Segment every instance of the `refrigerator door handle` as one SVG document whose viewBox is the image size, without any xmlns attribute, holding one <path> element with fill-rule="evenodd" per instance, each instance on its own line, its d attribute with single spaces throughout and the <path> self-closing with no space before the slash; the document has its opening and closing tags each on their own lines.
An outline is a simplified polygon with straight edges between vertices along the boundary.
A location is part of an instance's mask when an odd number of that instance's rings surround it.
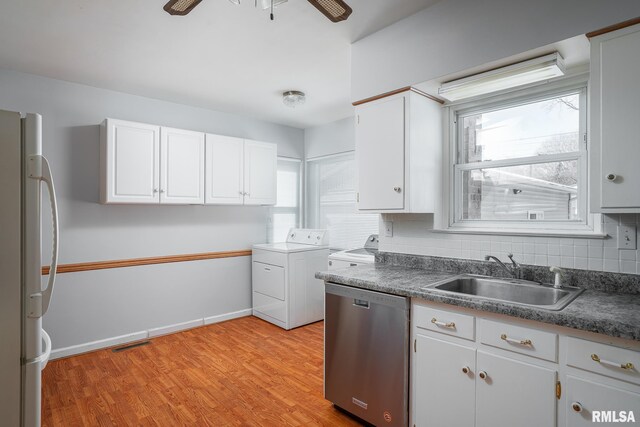
<svg viewBox="0 0 640 427">
<path fill-rule="evenodd" d="M 49 307 L 51 297 L 54 287 L 57 270 L 59 242 L 59 229 L 57 203 L 54 183 L 48 161 L 44 156 L 40 155 L 29 156 L 29 177 L 33 179 L 37 179 L 44 182 L 47 186 L 52 214 L 52 224 L 53 228 L 52 239 L 53 246 L 52 251 L 52 257 L 47 287 L 41 293 L 37 293 L 30 296 L 31 307 L 29 317 L 35 318 L 40 317 L 46 313 Z"/>
</svg>

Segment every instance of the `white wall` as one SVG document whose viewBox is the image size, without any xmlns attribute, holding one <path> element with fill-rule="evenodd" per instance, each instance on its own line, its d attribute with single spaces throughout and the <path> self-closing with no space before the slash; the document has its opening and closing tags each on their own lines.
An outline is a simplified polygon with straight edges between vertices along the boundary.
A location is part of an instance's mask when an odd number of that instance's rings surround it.
<svg viewBox="0 0 640 427">
<path fill-rule="evenodd" d="M 481 0 L 444 0 L 359 41 L 352 45 L 352 101 L 359 100 L 382 93 L 461 71 L 563 40 L 622 21 L 640 16 L 640 2 L 636 0 L 605 1 L 601 0 Z"/>
<path fill-rule="evenodd" d="M 349 117 L 323 125 L 305 129 L 305 133 L 304 137 L 305 143 L 305 158 L 310 159 L 355 150 L 355 126 L 354 117 Z"/>
<path fill-rule="evenodd" d="M 0 69 L 0 109 L 43 114 L 43 151 L 51 164 L 55 178 L 61 219 L 60 264 L 70 263 L 215 251 L 247 249 L 253 244 L 266 241 L 267 208 L 261 207 L 99 205 L 99 125 L 105 117 L 110 117 L 255 139 L 277 143 L 279 155 L 302 159 L 304 151 L 304 131 L 229 114 L 156 100 Z M 59 275 L 50 310 L 44 320 L 44 326 L 51 335 L 54 349 L 166 325 L 250 308 L 250 263 L 248 257 L 99 271 Z M 43 262 L 48 263 L 50 239 L 49 227 L 45 225 Z M 43 222 L 50 221 L 45 209 Z"/>
</svg>

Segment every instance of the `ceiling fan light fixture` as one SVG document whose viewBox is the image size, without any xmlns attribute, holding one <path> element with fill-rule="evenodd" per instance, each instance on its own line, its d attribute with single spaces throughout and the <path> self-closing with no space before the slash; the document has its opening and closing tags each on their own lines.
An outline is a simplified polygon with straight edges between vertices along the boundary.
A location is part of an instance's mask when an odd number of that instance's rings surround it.
<svg viewBox="0 0 640 427">
<path fill-rule="evenodd" d="M 335 23 L 346 20 L 350 16 L 352 12 L 351 7 L 346 4 L 343 0 L 307 0 L 330 20 Z"/>
<path fill-rule="evenodd" d="M 270 0 L 255 0 L 255 7 L 264 10 L 271 8 L 271 5 L 272 1 Z M 289 0 L 273 0 L 273 6 L 274 8 L 288 1 Z"/>
<path fill-rule="evenodd" d="M 240 5 L 241 4 L 240 0 L 228 0 L 232 3 L 236 5 Z"/>
<path fill-rule="evenodd" d="M 178 15 L 182 16 L 187 14 L 203 0 L 171 0 L 167 2 L 163 8 L 165 11 L 172 15 Z"/>
<path fill-rule="evenodd" d="M 300 91 L 292 90 L 283 92 L 283 102 L 287 107 L 294 108 L 305 103 L 306 99 L 306 94 Z"/>
</svg>

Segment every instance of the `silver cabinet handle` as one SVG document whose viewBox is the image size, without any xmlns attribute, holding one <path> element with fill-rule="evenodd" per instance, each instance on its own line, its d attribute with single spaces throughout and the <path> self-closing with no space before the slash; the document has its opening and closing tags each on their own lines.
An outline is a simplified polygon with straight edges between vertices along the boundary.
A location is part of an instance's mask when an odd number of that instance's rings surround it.
<svg viewBox="0 0 640 427">
<path fill-rule="evenodd" d="M 582 412 L 583 408 L 581 404 L 578 402 L 573 402 L 571 406 L 574 411 L 579 413 Z"/>
<path fill-rule="evenodd" d="M 606 177 L 607 180 L 611 182 L 614 182 L 618 178 L 616 174 L 607 174 Z"/>
<path fill-rule="evenodd" d="M 455 329 L 456 326 L 454 322 L 443 322 L 439 321 L 435 318 L 432 318 L 431 323 L 432 323 L 438 326 L 443 327 Z"/>
<path fill-rule="evenodd" d="M 631 370 L 635 369 L 633 363 L 629 362 L 625 363 L 619 363 L 606 360 L 602 359 L 596 354 L 592 354 L 591 357 L 592 360 L 601 364 L 626 370 Z"/>
<path fill-rule="evenodd" d="M 402 187 L 394 187 L 394 189 L 393 190 L 398 193 L 400 193 L 402 191 L 401 188 Z"/>
<path fill-rule="evenodd" d="M 485 371 L 480 371 L 478 375 L 479 375 L 480 378 L 484 380 L 487 379 L 488 375 Z"/>
<path fill-rule="evenodd" d="M 470 368 L 468 366 L 464 366 L 463 368 L 462 366 L 462 371 L 464 374 L 468 374 L 470 372 Z"/>
<path fill-rule="evenodd" d="M 510 338 L 505 334 L 501 334 L 501 339 L 507 342 L 512 344 L 516 344 L 526 346 L 532 346 L 532 341 L 528 339 L 522 340 L 521 340 Z"/>
</svg>

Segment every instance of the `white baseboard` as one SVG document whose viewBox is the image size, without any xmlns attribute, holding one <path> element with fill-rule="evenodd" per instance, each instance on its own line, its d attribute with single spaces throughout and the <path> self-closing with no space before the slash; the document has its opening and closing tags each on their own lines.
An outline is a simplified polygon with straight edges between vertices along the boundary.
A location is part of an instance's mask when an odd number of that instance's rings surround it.
<svg viewBox="0 0 640 427">
<path fill-rule="evenodd" d="M 249 316 L 252 314 L 252 308 L 238 311 L 175 324 L 119 336 L 104 339 L 52 350 L 50 360 L 81 354 L 105 348 L 117 346 L 128 343 L 147 339 L 178 332 L 193 328 L 217 323 L 228 320 Z"/>
<path fill-rule="evenodd" d="M 148 331 L 141 331 L 133 333 L 115 337 L 108 338 L 87 343 L 52 350 L 50 360 L 54 360 L 60 358 L 92 351 L 103 348 L 117 346 L 131 342 L 143 340 L 148 338 Z"/>
<path fill-rule="evenodd" d="M 242 310 L 230 313 L 214 316 L 204 318 L 204 325 L 209 325 L 225 321 L 248 316 L 252 315 L 252 309 L 248 309 Z"/>
</svg>

